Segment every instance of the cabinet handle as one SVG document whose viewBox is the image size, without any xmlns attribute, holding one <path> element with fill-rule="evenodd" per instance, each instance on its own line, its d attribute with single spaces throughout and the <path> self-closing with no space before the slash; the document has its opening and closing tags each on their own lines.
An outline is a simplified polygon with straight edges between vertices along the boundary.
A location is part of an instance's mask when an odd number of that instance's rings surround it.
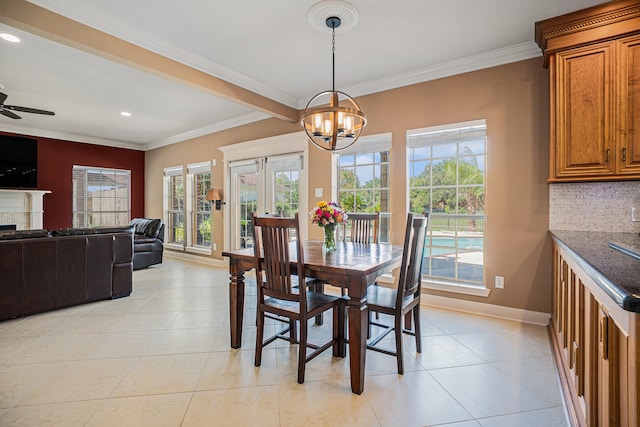
<svg viewBox="0 0 640 427">
<path fill-rule="evenodd" d="M 610 148 L 607 148 L 606 153 L 606 162 L 610 162 Z"/>
<path fill-rule="evenodd" d="M 626 161 L 626 147 L 625 147 L 623 148 L 622 149 L 622 161 Z"/>
</svg>

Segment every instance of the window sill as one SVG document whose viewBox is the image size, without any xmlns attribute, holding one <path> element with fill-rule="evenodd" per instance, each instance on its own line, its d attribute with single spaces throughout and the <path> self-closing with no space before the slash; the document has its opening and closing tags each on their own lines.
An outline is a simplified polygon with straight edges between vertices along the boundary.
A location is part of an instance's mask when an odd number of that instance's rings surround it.
<svg viewBox="0 0 640 427">
<path fill-rule="evenodd" d="M 422 288 L 425 289 L 456 293 L 475 296 L 486 297 L 490 294 L 490 290 L 485 287 L 476 286 L 450 282 L 438 282 L 431 280 L 427 280 L 423 279 L 422 284 Z"/>
<path fill-rule="evenodd" d="M 167 242 L 169 243 L 164 243 L 164 247 L 171 250 L 182 251 L 184 251 L 184 248 L 183 244 L 179 243 L 175 243 Z"/>
<path fill-rule="evenodd" d="M 201 254 L 206 255 L 212 255 L 212 251 L 211 248 L 201 247 L 191 246 L 193 247 L 188 247 L 186 248 L 186 252 Z"/>
</svg>

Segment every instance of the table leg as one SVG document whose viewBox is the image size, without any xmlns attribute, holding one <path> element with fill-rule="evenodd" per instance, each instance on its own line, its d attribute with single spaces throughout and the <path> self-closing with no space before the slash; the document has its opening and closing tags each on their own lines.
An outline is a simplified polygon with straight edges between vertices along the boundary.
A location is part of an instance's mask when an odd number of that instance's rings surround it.
<svg viewBox="0 0 640 427">
<path fill-rule="evenodd" d="M 366 304 L 366 298 L 359 299 L 351 297 L 348 302 L 349 349 L 350 361 L 351 384 L 352 392 L 356 394 L 361 394 L 364 389 L 365 359 L 366 354 L 367 320 L 368 314 Z"/>
<path fill-rule="evenodd" d="M 229 292 L 230 320 L 230 326 L 231 348 L 240 348 L 242 339 L 243 318 L 244 300 L 245 285 L 244 280 L 244 271 L 232 271 L 230 278 Z"/>
</svg>

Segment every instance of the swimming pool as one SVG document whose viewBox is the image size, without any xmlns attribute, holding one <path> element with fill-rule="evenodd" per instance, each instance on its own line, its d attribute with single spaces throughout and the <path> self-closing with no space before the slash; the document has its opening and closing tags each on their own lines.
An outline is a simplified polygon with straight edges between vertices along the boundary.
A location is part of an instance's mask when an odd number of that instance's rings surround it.
<svg viewBox="0 0 640 427">
<path fill-rule="evenodd" d="M 458 237 L 457 239 L 458 245 L 457 243 L 458 248 L 465 249 L 474 249 L 481 250 L 483 249 L 484 239 L 483 237 Z M 439 236 L 431 238 L 431 246 L 450 247 L 455 247 L 456 238 L 452 237 L 446 237 Z"/>
</svg>

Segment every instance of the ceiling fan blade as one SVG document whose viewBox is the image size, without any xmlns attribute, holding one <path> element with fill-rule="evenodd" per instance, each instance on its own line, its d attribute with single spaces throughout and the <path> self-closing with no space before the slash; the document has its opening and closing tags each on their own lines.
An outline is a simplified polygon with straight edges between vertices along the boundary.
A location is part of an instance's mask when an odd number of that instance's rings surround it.
<svg viewBox="0 0 640 427">
<path fill-rule="evenodd" d="M 9 105 L 4 105 L 4 108 L 8 110 L 38 114 L 51 115 L 55 115 L 55 113 L 50 111 L 42 110 L 33 108 L 17 106 Z"/>
<path fill-rule="evenodd" d="M 4 109 L 0 109 L 0 114 L 13 119 L 21 119 L 21 117 L 10 111 Z"/>
<path fill-rule="evenodd" d="M 8 95 L 0 92 L 0 104 L 3 104 L 6 99 L 7 99 Z"/>
</svg>

